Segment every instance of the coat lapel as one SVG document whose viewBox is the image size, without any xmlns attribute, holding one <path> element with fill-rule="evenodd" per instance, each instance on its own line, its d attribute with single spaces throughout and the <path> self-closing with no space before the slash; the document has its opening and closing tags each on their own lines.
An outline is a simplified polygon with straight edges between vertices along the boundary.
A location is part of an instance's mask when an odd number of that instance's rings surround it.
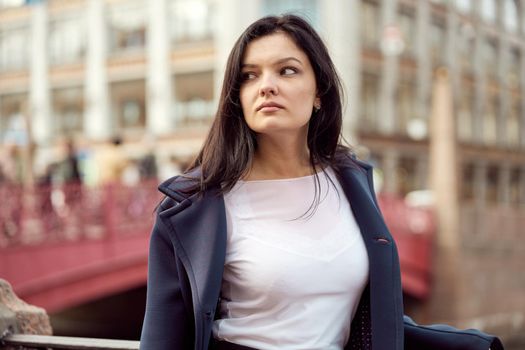
<svg viewBox="0 0 525 350">
<path fill-rule="evenodd" d="M 371 184 L 371 167 L 367 166 L 366 170 L 360 167 L 344 167 L 340 173 L 342 185 L 362 234 L 368 252 L 370 271 L 369 281 L 370 285 L 370 302 L 372 325 L 372 349 L 403 349 L 403 343 L 402 298 L 399 267 L 395 244 L 390 234 L 377 205 Z"/>
<path fill-rule="evenodd" d="M 170 212 L 164 214 L 172 227 L 172 239 L 178 257 L 181 261 L 187 273 L 191 287 L 193 307 L 196 328 L 195 349 L 206 349 L 211 333 L 211 327 L 220 293 L 225 257 L 226 245 L 226 218 L 223 197 L 208 191 L 202 197 L 194 196 L 183 200 Z"/>
</svg>

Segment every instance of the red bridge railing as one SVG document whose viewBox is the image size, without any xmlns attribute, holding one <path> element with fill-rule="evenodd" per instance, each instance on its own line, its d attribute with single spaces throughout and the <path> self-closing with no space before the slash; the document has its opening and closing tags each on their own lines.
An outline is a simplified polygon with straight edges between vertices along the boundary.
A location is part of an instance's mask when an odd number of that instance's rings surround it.
<svg viewBox="0 0 525 350">
<path fill-rule="evenodd" d="M 0 186 L 0 276 L 2 271 L 2 250 L 18 250 L 22 247 L 39 247 L 75 242 L 77 245 L 83 241 L 106 240 L 108 249 L 115 249 L 111 243 L 114 236 L 115 242 L 122 237 L 149 233 L 153 223 L 154 211 L 162 196 L 156 189 L 158 182 L 156 180 L 149 182 L 143 182 L 133 187 L 116 184 L 98 187 L 86 187 L 76 184 L 57 186 L 40 186 L 29 190 L 14 186 Z M 386 221 L 395 239 L 399 250 L 404 290 L 417 298 L 424 298 L 429 295 L 432 263 L 432 242 L 436 228 L 433 212 L 427 208 L 418 208 L 407 206 L 402 198 L 389 195 L 379 195 L 379 202 Z M 145 242 L 142 249 L 148 249 Z"/>
<path fill-rule="evenodd" d="M 161 197 L 160 193 L 156 190 L 157 180 L 142 183 L 133 187 L 116 184 L 97 187 L 88 187 L 77 184 L 70 184 L 58 186 L 36 186 L 30 189 L 24 189 L 20 186 L 12 186 L 0 185 L 0 250 L 21 245 L 32 245 L 51 244 L 59 242 L 76 241 L 83 239 L 96 239 L 117 234 L 129 234 L 135 232 L 148 232 L 151 227 L 154 210 Z"/>
<path fill-rule="evenodd" d="M 154 211 L 162 195 L 156 190 L 157 181 L 145 182 L 133 187 L 116 184 L 98 187 L 85 187 L 75 184 L 60 186 L 41 186 L 30 189 L 13 186 L 0 186 L 0 277 L 10 282 L 17 295 L 28 303 L 45 308 L 50 313 L 145 284 L 147 273 L 147 259 L 149 235 L 154 219 Z"/>
</svg>

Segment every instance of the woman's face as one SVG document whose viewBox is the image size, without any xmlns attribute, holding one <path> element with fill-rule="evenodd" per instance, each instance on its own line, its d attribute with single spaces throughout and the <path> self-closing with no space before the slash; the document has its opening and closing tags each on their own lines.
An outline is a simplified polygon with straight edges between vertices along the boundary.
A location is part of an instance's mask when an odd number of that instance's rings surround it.
<svg viewBox="0 0 525 350">
<path fill-rule="evenodd" d="M 308 57 L 293 41 L 286 33 L 278 32 L 254 40 L 247 45 L 242 65 L 242 74 L 243 78 L 240 91 L 240 99 L 245 120 L 250 129 L 259 134 L 284 134 L 297 133 L 306 137 L 308 129 L 308 123 L 312 114 L 314 104 L 318 105 L 320 101 L 316 94 L 316 79 Z"/>
</svg>

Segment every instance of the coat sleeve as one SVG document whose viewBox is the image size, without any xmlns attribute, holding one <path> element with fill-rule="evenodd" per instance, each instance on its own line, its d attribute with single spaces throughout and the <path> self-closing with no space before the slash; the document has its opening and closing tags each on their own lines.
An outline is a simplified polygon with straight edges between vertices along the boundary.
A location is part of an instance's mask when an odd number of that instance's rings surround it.
<svg viewBox="0 0 525 350">
<path fill-rule="evenodd" d="M 424 326 L 416 324 L 411 318 L 404 316 L 404 334 L 405 341 L 404 350 L 416 350 L 420 349 L 431 350 L 440 350 L 444 349 L 451 350 L 504 350 L 503 346 L 500 340 L 496 336 L 489 335 L 474 329 L 460 330 L 451 326 L 438 324 L 434 325 Z"/>
<path fill-rule="evenodd" d="M 185 350 L 193 348 L 193 336 L 194 332 L 193 319 L 187 309 L 183 296 L 183 287 L 186 276 L 180 262 L 176 256 L 174 248 L 168 235 L 170 229 L 157 217 L 150 240 L 148 264 L 147 296 L 145 316 L 142 331 L 140 345 L 140 350 Z"/>
</svg>

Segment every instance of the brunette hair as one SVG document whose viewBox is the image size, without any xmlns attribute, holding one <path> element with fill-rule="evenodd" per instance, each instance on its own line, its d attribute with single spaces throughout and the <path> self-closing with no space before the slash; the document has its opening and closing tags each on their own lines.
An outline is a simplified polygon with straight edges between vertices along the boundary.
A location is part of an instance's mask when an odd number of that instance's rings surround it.
<svg viewBox="0 0 525 350">
<path fill-rule="evenodd" d="M 214 187 L 223 193 L 231 189 L 240 178 L 249 170 L 257 145 L 256 134 L 250 129 L 245 121 L 240 100 L 240 89 L 242 81 L 242 64 L 247 45 L 254 40 L 274 33 L 281 32 L 289 36 L 294 42 L 308 57 L 315 75 L 318 96 L 321 101 L 322 108 L 313 114 L 308 126 L 307 144 L 310 154 L 310 163 L 315 174 L 317 169 L 323 169 L 329 165 L 336 165 L 336 154 L 348 149 L 339 143 L 342 125 L 342 85 L 328 51 L 321 38 L 307 21 L 295 15 L 288 14 L 280 16 L 269 16 L 259 19 L 248 27 L 237 40 L 228 58 L 217 113 L 201 151 L 186 172 L 200 168 L 200 181 L 194 190 L 198 192 Z"/>
</svg>

